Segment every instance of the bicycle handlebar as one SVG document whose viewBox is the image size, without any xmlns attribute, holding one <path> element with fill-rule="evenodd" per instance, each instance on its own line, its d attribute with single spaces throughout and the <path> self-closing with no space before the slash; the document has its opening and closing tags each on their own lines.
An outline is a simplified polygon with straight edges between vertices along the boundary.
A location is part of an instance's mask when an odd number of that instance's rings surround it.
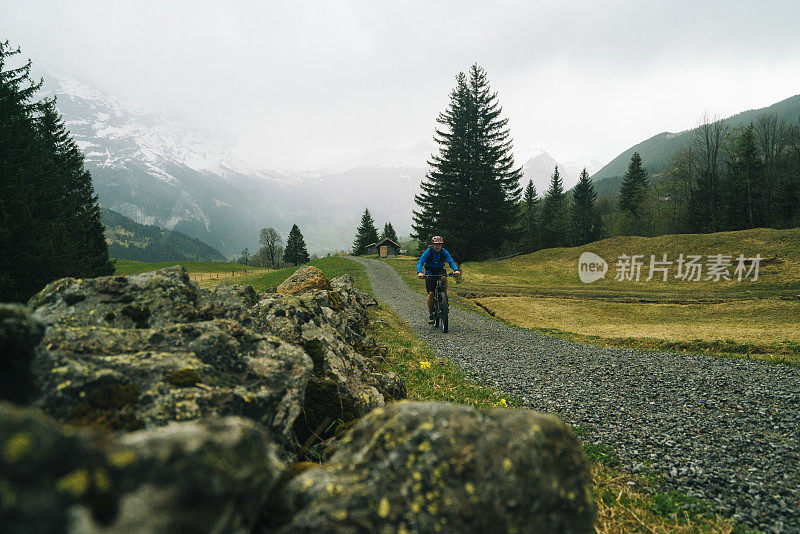
<svg viewBox="0 0 800 534">
<path fill-rule="evenodd" d="M 443 274 L 424 274 L 424 277 L 429 278 L 438 278 L 444 276 L 459 276 L 454 273 L 447 273 Z"/>
</svg>

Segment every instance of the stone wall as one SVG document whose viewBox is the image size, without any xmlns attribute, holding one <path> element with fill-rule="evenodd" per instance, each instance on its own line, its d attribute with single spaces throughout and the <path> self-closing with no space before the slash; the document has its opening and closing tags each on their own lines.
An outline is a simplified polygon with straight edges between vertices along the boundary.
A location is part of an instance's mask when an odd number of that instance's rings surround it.
<svg viewBox="0 0 800 534">
<path fill-rule="evenodd" d="M 24 307 L 0 304 L 0 343 L 7 369 L 0 387 L 0 465 L 0 523 L 18 532 L 407 532 L 465 531 L 591 532 L 595 513 L 587 462 L 579 443 L 562 422 L 527 410 L 480 411 L 459 405 L 407 402 L 404 383 L 378 363 L 382 351 L 367 333 L 369 307 L 378 303 L 355 288 L 349 275 L 328 281 L 315 267 L 303 267 L 273 293 L 256 293 L 250 286 L 222 286 L 201 290 L 180 267 L 127 277 L 119 276 L 86 280 L 64 279 L 49 284 Z"/>
</svg>

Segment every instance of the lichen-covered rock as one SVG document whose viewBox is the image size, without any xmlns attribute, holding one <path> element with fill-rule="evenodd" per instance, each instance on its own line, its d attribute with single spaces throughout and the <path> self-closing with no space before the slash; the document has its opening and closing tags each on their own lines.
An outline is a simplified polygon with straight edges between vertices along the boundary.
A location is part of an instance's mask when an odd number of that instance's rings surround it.
<svg viewBox="0 0 800 534">
<path fill-rule="evenodd" d="M 359 354 L 347 341 L 342 333 L 346 327 L 346 321 L 338 311 L 331 307 L 331 296 L 338 293 L 321 290 L 313 290 L 298 296 L 273 294 L 262 300 L 251 310 L 254 317 L 254 328 L 262 332 L 274 334 L 284 340 L 302 346 L 314 362 L 313 374 L 309 382 L 302 416 L 298 418 L 295 430 L 301 442 L 313 435 L 319 435 L 332 423 L 338 420 L 349 421 L 361 416 L 391 400 L 406 397 L 404 385 L 395 373 L 381 373 L 373 361 Z"/>
<path fill-rule="evenodd" d="M 277 481 L 284 466 L 276 455 L 277 449 L 261 426 L 246 419 L 234 417 L 208 420 L 204 422 L 172 423 L 165 427 L 128 434 L 118 440 L 111 436 L 60 426 L 37 410 L 17 408 L 0 403 L 0 523 L 4 532 L 48 533 L 207 532 L 250 532 L 266 497 Z"/>
<path fill-rule="evenodd" d="M 378 306 L 375 299 L 355 288 L 353 280 L 348 273 L 330 281 L 333 291 L 343 303 L 340 314 L 342 318 L 342 324 L 340 331 L 348 343 L 358 348 L 365 335 L 368 319 L 366 308 Z"/>
<path fill-rule="evenodd" d="M 208 291 L 199 290 L 179 267 L 128 277 L 108 277 L 82 281 L 65 278 L 49 285 L 31 300 L 35 317 L 48 326 L 37 351 L 34 368 L 42 395 L 36 404 L 61 421 L 128 430 L 213 415 L 242 415 L 263 423 L 287 444 L 292 440 L 292 426 L 301 409 L 313 364 L 303 350 L 274 336 L 259 334 L 242 325 L 251 323 L 251 317 L 235 289 L 220 286 Z"/>
<path fill-rule="evenodd" d="M 580 444 L 564 423 L 557 418 L 525 410 L 496 409 L 483 412 L 464 406 L 439 403 L 399 402 L 374 411 L 359 421 L 334 447 L 325 465 L 305 470 L 282 487 L 270 527 L 280 532 L 531 532 L 593 532 L 594 508 L 588 462 Z"/>
<path fill-rule="evenodd" d="M 320 269 L 313 266 L 307 265 L 300 268 L 277 287 L 276 293 L 290 295 L 300 295 L 308 291 L 316 289 L 325 290 L 331 290 L 331 284 Z"/>
<path fill-rule="evenodd" d="M 349 274 L 345 274 L 337 278 L 331 280 L 331 286 L 333 290 L 347 295 L 349 299 L 355 300 L 361 307 L 374 307 L 378 306 L 377 301 L 370 295 L 359 290 L 354 287 L 354 282 L 352 278 Z"/>
<path fill-rule="evenodd" d="M 224 285 L 218 285 L 213 289 L 219 294 L 224 291 L 228 291 L 237 298 L 248 308 L 255 306 L 259 299 L 258 294 L 251 285 L 232 285 L 228 286 Z"/>
<path fill-rule="evenodd" d="M 42 324 L 32 319 L 28 309 L 16 304 L 0 304 L 0 364 L 3 368 L 0 372 L 0 398 L 18 403 L 24 403 L 35 396 L 35 388 L 31 366 L 34 355 L 34 348 L 43 336 L 44 328 Z"/>
<path fill-rule="evenodd" d="M 31 298 L 28 304 L 35 312 L 35 317 L 46 324 L 80 327 L 101 324 L 106 327 L 146 329 L 170 324 L 201 321 L 219 318 L 232 319 L 247 325 L 250 321 L 247 308 L 237 293 L 231 287 L 217 286 L 211 289 L 200 289 L 189 278 L 184 268 L 176 266 L 133 276 L 114 276 L 85 279 L 64 278 L 49 284 L 39 293 Z"/>
</svg>

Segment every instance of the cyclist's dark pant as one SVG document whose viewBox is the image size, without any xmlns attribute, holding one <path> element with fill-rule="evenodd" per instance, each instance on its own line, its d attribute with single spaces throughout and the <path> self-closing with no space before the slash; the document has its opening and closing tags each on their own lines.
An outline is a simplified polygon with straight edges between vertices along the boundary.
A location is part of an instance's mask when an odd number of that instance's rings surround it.
<svg viewBox="0 0 800 534">
<path fill-rule="evenodd" d="M 434 292 L 437 280 L 437 278 L 425 278 L 426 286 L 426 292 L 430 293 Z M 446 275 L 446 271 L 444 267 L 437 269 L 432 268 L 427 270 L 426 274 L 442 275 Z"/>
</svg>

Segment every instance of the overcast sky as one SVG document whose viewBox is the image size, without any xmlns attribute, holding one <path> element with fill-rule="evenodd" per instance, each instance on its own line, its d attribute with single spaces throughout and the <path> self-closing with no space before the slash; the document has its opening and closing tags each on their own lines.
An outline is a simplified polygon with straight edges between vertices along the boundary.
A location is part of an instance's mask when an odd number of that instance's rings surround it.
<svg viewBox="0 0 800 534">
<path fill-rule="evenodd" d="M 349 159 L 382 147 L 401 148 L 432 139 L 436 116 L 447 107 L 456 74 L 476 62 L 484 68 L 503 108 L 517 150 L 540 145 L 561 162 L 608 161 L 628 147 L 662 131 L 681 131 L 696 125 L 704 111 L 721 116 L 769 105 L 800 92 L 800 1 L 599 1 L 568 2 L 404 1 L 278 2 L 264 1 L 72 1 L 0 0 L 0 38 L 19 46 L 36 64 L 70 72 L 102 89 L 190 120 L 202 128 L 218 130 L 239 142 L 241 148 L 285 167 L 305 168 Z"/>
</svg>

